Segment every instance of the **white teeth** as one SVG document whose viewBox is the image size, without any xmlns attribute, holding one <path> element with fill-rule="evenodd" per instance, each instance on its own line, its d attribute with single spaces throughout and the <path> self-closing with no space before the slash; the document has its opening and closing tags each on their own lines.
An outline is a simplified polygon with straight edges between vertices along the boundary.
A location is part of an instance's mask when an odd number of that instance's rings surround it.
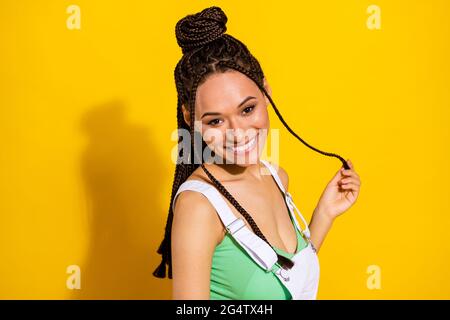
<svg viewBox="0 0 450 320">
<path fill-rule="evenodd" d="M 257 141 L 257 139 L 256 139 L 258 135 L 255 136 L 255 137 L 246 144 L 242 146 L 234 147 L 233 146 L 227 147 L 227 149 L 235 153 L 244 153 L 252 149 L 255 145 Z"/>
</svg>

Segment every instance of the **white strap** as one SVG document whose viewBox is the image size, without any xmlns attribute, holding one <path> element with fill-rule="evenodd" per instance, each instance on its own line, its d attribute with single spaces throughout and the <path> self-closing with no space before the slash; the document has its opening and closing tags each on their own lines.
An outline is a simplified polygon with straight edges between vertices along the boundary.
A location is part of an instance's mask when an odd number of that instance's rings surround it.
<svg viewBox="0 0 450 320">
<path fill-rule="evenodd" d="M 172 203 L 172 209 L 176 198 L 182 191 L 190 190 L 199 192 L 206 196 L 214 207 L 227 230 L 236 240 L 249 254 L 257 264 L 267 271 L 270 271 L 278 259 L 276 252 L 272 248 L 272 247 L 250 230 L 242 219 L 235 216 L 219 191 L 211 185 L 205 182 L 198 180 L 187 180 L 181 184 L 176 194 Z"/>
<path fill-rule="evenodd" d="M 297 207 L 296 207 L 294 202 L 290 193 L 286 191 L 278 174 L 276 169 L 274 168 L 270 162 L 266 160 L 260 159 L 260 160 L 269 170 L 280 188 L 285 196 L 286 202 L 289 208 L 289 212 L 294 220 L 295 223 L 299 231 L 303 233 L 309 240 L 310 237 L 310 231 L 307 223 L 305 219 Z M 303 222 L 305 226 L 305 229 L 301 228 L 297 219 L 294 213 L 294 209 L 296 210 Z"/>
<path fill-rule="evenodd" d="M 266 160 L 260 159 L 260 160 L 269 170 L 271 174 L 274 178 L 277 184 L 284 194 L 286 193 L 286 191 L 280 178 L 278 174 L 276 169 L 272 166 L 270 162 Z"/>
<path fill-rule="evenodd" d="M 296 206 L 294 202 L 290 193 L 288 192 L 286 192 L 286 198 L 287 202 L 290 207 L 291 214 L 296 224 L 298 229 L 309 239 L 310 237 L 310 231 L 308 225 L 308 224 L 303 216 L 299 210 Z M 303 231 L 299 224 L 294 213 L 293 214 L 294 209 L 295 209 L 302 220 L 305 226 L 305 228 Z"/>
</svg>

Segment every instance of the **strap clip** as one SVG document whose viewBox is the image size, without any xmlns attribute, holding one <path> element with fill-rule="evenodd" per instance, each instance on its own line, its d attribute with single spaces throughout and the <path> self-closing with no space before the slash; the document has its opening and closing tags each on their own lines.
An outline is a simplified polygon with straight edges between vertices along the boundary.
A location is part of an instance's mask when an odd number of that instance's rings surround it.
<svg viewBox="0 0 450 320">
<path fill-rule="evenodd" d="M 231 234 L 233 234 L 237 232 L 239 230 L 245 226 L 245 222 L 240 218 L 236 218 L 236 219 L 231 222 L 231 223 L 226 226 L 226 230 Z"/>
</svg>

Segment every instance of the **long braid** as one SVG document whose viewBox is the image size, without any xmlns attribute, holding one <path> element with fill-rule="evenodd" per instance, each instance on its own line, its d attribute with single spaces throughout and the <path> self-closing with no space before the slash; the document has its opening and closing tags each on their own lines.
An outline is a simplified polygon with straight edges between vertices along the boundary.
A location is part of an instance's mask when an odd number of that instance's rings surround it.
<svg viewBox="0 0 450 320">
<path fill-rule="evenodd" d="M 194 159 L 201 162 L 201 166 L 204 171 L 222 195 L 227 198 L 230 202 L 244 217 L 248 222 L 255 234 L 258 236 L 270 246 L 272 246 L 259 228 L 254 220 L 251 216 L 238 202 L 214 176 L 208 171 L 204 165 L 202 157 L 196 158 L 197 150 L 195 147 L 194 152 Z M 192 88 L 191 88 L 190 111 L 190 119 L 191 119 L 195 119 L 195 101 L 193 97 L 195 97 L 199 82 L 203 75 L 199 74 L 196 79 Z M 278 263 L 282 266 L 286 268 L 292 268 L 293 262 L 289 259 L 279 254 L 275 251 L 277 255 L 278 259 Z M 190 132 L 191 134 L 191 141 L 193 141 L 194 132 L 194 128 L 193 121 L 191 120 Z"/>
<path fill-rule="evenodd" d="M 171 232 L 173 217 L 173 210 L 172 205 L 174 197 L 180 186 L 200 165 L 213 184 L 219 191 L 244 217 L 256 235 L 272 247 L 251 216 L 213 175 L 204 166 L 202 154 L 197 157 L 197 149 L 195 143 L 195 100 L 197 88 L 206 80 L 209 74 L 224 72 L 229 69 L 233 69 L 246 75 L 256 83 L 260 89 L 268 98 L 276 114 L 288 131 L 308 147 L 324 155 L 338 157 L 346 169 L 350 169 L 344 159 L 338 155 L 321 151 L 308 144 L 295 133 L 285 122 L 272 99 L 266 91 L 263 85 L 264 74 L 258 61 L 243 43 L 229 34 L 225 34 L 227 18 L 222 9 L 216 6 L 212 6 L 203 10 L 199 13 L 188 15 L 177 22 L 175 29 L 177 41 L 181 48 L 183 54 L 174 71 L 174 75 L 177 92 L 177 126 L 179 133 L 183 129 L 189 130 L 191 139 L 189 154 L 189 163 L 185 163 L 179 159 L 184 156 L 185 149 L 179 148 L 177 165 L 176 164 L 168 215 L 163 239 L 157 251 L 162 257 L 162 263 L 154 270 L 153 275 L 160 278 L 166 278 L 166 264 L 170 265 L 168 277 L 172 280 L 171 237 Z M 278 263 L 284 268 L 290 268 L 294 265 L 291 260 L 277 253 Z M 183 104 L 189 109 L 190 125 L 185 122 L 181 108 Z M 208 147 L 202 138 L 201 151 Z M 180 146 L 181 134 L 178 141 Z"/>
<path fill-rule="evenodd" d="M 278 117 L 283 124 L 292 135 L 293 135 L 303 143 L 310 148 L 324 155 L 338 157 L 336 158 L 340 159 L 346 169 L 350 169 L 350 168 L 344 159 L 340 156 L 336 154 L 322 151 L 310 145 L 297 135 L 287 124 L 281 115 L 275 104 L 270 96 L 262 85 L 258 83 L 257 79 L 245 69 L 235 63 L 231 61 L 221 61 L 217 64 L 225 65 L 230 68 L 232 68 L 246 75 L 253 80 L 264 93 L 266 95 Z"/>
<path fill-rule="evenodd" d="M 159 278 L 165 278 L 166 274 L 166 263 L 169 267 L 168 274 L 169 279 L 172 279 L 172 270 L 171 247 L 171 231 L 173 219 L 173 211 L 172 206 L 170 205 L 163 239 L 157 251 L 157 253 L 162 255 L 162 260 L 159 266 L 154 270 L 153 275 Z M 179 133 L 178 146 L 179 146 L 178 153 L 178 160 L 175 168 L 174 179 L 170 200 L 171 205 L 172 203 L 175 195 L 179 187 L 191 174 L 194 170 L 191 166 L 180 161 L 180 157 L 185 156 L 180 154 L 183 150 L 180 143 L 182 135 Z M 186 129 L 187 125 L 184 121 L 182 111 L 181 109 L 182 99 L 181 95 L 178 95 L 177 110 L 177 127 L 179 131 L 182 129 Z M 175 82 L 177 88 L 177 92 L 182 92 L 183 86 L 180 75 L 181 75 L 181 64 L 184 60 L 184 56 L 177 65 L 174 71 Z"/>
</svg>

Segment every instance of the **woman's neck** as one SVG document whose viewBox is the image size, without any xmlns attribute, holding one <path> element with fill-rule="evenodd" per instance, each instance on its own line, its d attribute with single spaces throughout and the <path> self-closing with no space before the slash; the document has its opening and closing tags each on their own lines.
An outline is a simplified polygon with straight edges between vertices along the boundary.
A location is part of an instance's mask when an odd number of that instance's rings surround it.
<svg viewBox="0 0 450 320">
<path fill-rule="evenodd" d="M 259 180 L 263 177 L 260 172 L 261 164 L 259 158 L 257 163 L 246 166 L 241 166 L 237 164 L 220 164 L 214 163 L 208 165 L 215 168 L 214 170 L 218 172 L 222 176 L 226 179 L 238 179 L 236 180 L 246 179 L 250 178 Z"/>
</svg>

